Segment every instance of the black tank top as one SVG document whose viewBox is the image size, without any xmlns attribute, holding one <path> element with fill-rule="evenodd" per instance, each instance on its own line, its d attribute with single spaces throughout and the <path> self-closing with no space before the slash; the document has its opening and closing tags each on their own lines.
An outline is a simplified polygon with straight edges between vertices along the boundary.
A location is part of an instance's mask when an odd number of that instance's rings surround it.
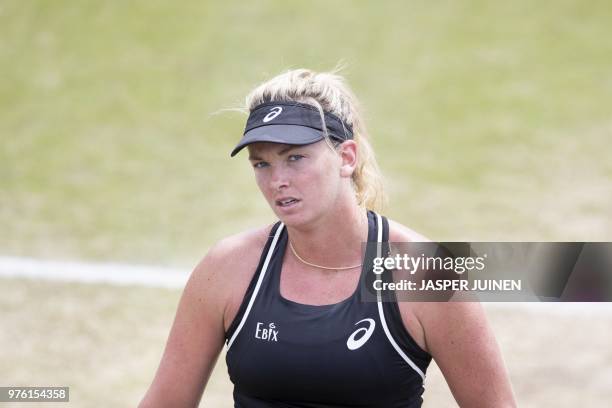
<svg viewBox="0 0 612 408">
<path fill-rule="evenodd" d="M 373 407 L 380 408 L 421 407 L 425 373 L 432 357 L 420 348 L 405 329 L 396 301 L 361 302 L 359 285 L 351 296 L 339 303 L 321 306 L 301 304 L 283 298 L 280 294 L 280 274 L 288 239 L 286 228 L 279 221 L 273 227 L 257 268 L 236 316 L 226 334 L 227 353 L 226 358 L 230 378 L 234 385 L 234 407 L 247 408 L 274 407 L 296 408 L 333 407 Z M 368 210 L 368 242 L 388 242 L 388 221 L 383 217 Z M 368 253 L 366 253 L 360 279 L 360 285 L 368 274 Z"/>
</svg>

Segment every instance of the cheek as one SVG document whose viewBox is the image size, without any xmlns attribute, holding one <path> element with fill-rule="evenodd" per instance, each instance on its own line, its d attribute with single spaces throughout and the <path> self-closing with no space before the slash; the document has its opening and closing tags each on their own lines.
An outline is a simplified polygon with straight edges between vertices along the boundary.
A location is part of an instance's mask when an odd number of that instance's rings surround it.
<svg viewBox="0 0 612 408">
<path fill-rule="evenodd" d="M 254 175 L 256 183 L 261 193 L 266 197 L 268 197 L 269 191 L 269 184 L 267 180 L 266 176 L 264 172 L 258 172 L 256 171 Z"/>
<path fill-rule="evenodd" d="M 338 190 L 339 184 L 339 170 L 337 167 L 337 163 L 332 160 L 322 160 L 317 166 L 315 171 L 311 172 L 309 175 L 309 179 L 304 181 L 304 184 L 307 185 L 309 189 L 319 196 L 335 196 L 335 194 Z"/>
</svg>

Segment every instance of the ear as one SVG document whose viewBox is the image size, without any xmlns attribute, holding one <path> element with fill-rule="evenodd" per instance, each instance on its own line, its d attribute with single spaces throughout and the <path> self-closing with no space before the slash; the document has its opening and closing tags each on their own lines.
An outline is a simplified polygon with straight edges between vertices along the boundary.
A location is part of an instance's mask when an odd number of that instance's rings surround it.
<svg viewBox="0 0 612 408">
<path fill-rule="evenodd" d="M 355 141 L 351 140 L 347 140 L 338 146 L 338 153 L 340 157 L 341 161 L 341 165 L 340 172 L 341 177 L 351 177 L 357 165 L 357 145 Z"/>
</svg>

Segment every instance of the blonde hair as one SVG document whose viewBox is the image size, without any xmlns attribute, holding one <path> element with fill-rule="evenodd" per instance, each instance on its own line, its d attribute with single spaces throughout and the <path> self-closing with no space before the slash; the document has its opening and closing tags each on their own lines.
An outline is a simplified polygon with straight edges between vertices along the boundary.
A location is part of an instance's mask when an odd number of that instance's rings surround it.
<svg viewBox="0 0 612 408">
<path fill-rule="evenodd" d="M 382 211 L 386 201 L 381 173 L 375 158 L 374 152 L 369 142 L 369 136 L 362 117 L 357 99 L 342 76 L 338 75 L 336 70 L 329 72 L 316 72 L 306 69 L 295 69 L 283 73 L 259 85 L 246 96 L 246 108 L 250 111 L 261 103 L 272 101 L 291 101 L 309 104 L 319 109 L 324 129 L 325 139 L 330 147 L 335 151 L 334 147 L 325 127 L 325 122 L 323 118 L 323 111 L 333 113 L 352 128 L 355 141 L 358 149 L 357 166 L 352 176 L 352 180 L 358 205 L 378 212 Z"/>
</svg>

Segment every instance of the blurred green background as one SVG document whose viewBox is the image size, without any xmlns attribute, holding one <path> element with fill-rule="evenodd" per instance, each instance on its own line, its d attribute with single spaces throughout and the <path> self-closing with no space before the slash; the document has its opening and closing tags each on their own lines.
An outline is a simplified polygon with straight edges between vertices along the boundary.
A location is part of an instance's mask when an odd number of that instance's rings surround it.
<svg viewBox="0 0 612 408">
<path fill-rule="evenodd" d="M 385 214 L 436 240 L 601 240 L 611 238 L 612 169 L 607 143 L 612 135 L 612 11 L 608 1 L 502 2 L 471 1 L 323 2 L 252 1 L 248 2 L 172 1 L 64 1 L 0 1 L 0 200 L 0 253 L 66 259 L 95 259 L 192 266 L 213 242 L 232 233 L 273 220 L 273 215 L 258 192 L 245 156 L 231 160 L 228 154 L 243 130 L 244 115 L 218 110 L 241 106 L 247 92 L 259 82 L 290 68 L 332 69 L 340 60 L 348 66 L 344 72 L 362 102 L 380 164 L 387 180 L 390 203 Z"/>
<path fill-rule="evenodd" d="M 502 1 L 322 1 L 300 2 L 272 1 L 36 1 L 0 0 L 0 254 L 55 259 L 131 262 L 191 269 L 218 238 L 275 220 L 258 191 L 245 156 L 229 159 L 229 152 L 240 137 L 246 116 L 222 110 L 242 106 L 244 96 L 258 83 L 290 68 L 333 69 L 340 61 L 347 65 L 343 72 L 362 103 L 391 201 L 384 214 L 435 240 L 603 241 L 612 239 L 612 166 L 608 146 L 612 137 L 612 8 L 609 1 L 558 0 L 554 2 Z M 3 279 L 0 283 L 0 317 L 6 330 L 0 331 L 0 348 L 12 351 L 0 359 L 2 385 L 70 385 L 76 406 L 134 406 L 151 381 L 168 333 L 180 291 Z M 525 365 L 532 350 L 549 347 L 536 341 L 521 357 L 506 356 L 523 406 L 546 406 L 544 388 L 536 390 L 530 378 L 549 378 L 549 385 L 563 386 L 567 367 L 558 367 L 556 355 L 532 368 Z M 555 339 L 564 324 L 534 320 L 528 328 L 519 325 L 525 318 L 519 314 L 510 321 L 513 332 L 499 338 L 503 350 L 514 346 L 514 333 L 545 327 Z M 213 375 L 225 405 L 230 395 L 222 373 Z M 579 338 L 567 350 L 584 349 Z M 608 339 L 602 328 L 596 338 Z M 589 362 L 582 378 L 589 378 Z M 496 320 L 501 329 L 507 320 Z"/>
</svg>

